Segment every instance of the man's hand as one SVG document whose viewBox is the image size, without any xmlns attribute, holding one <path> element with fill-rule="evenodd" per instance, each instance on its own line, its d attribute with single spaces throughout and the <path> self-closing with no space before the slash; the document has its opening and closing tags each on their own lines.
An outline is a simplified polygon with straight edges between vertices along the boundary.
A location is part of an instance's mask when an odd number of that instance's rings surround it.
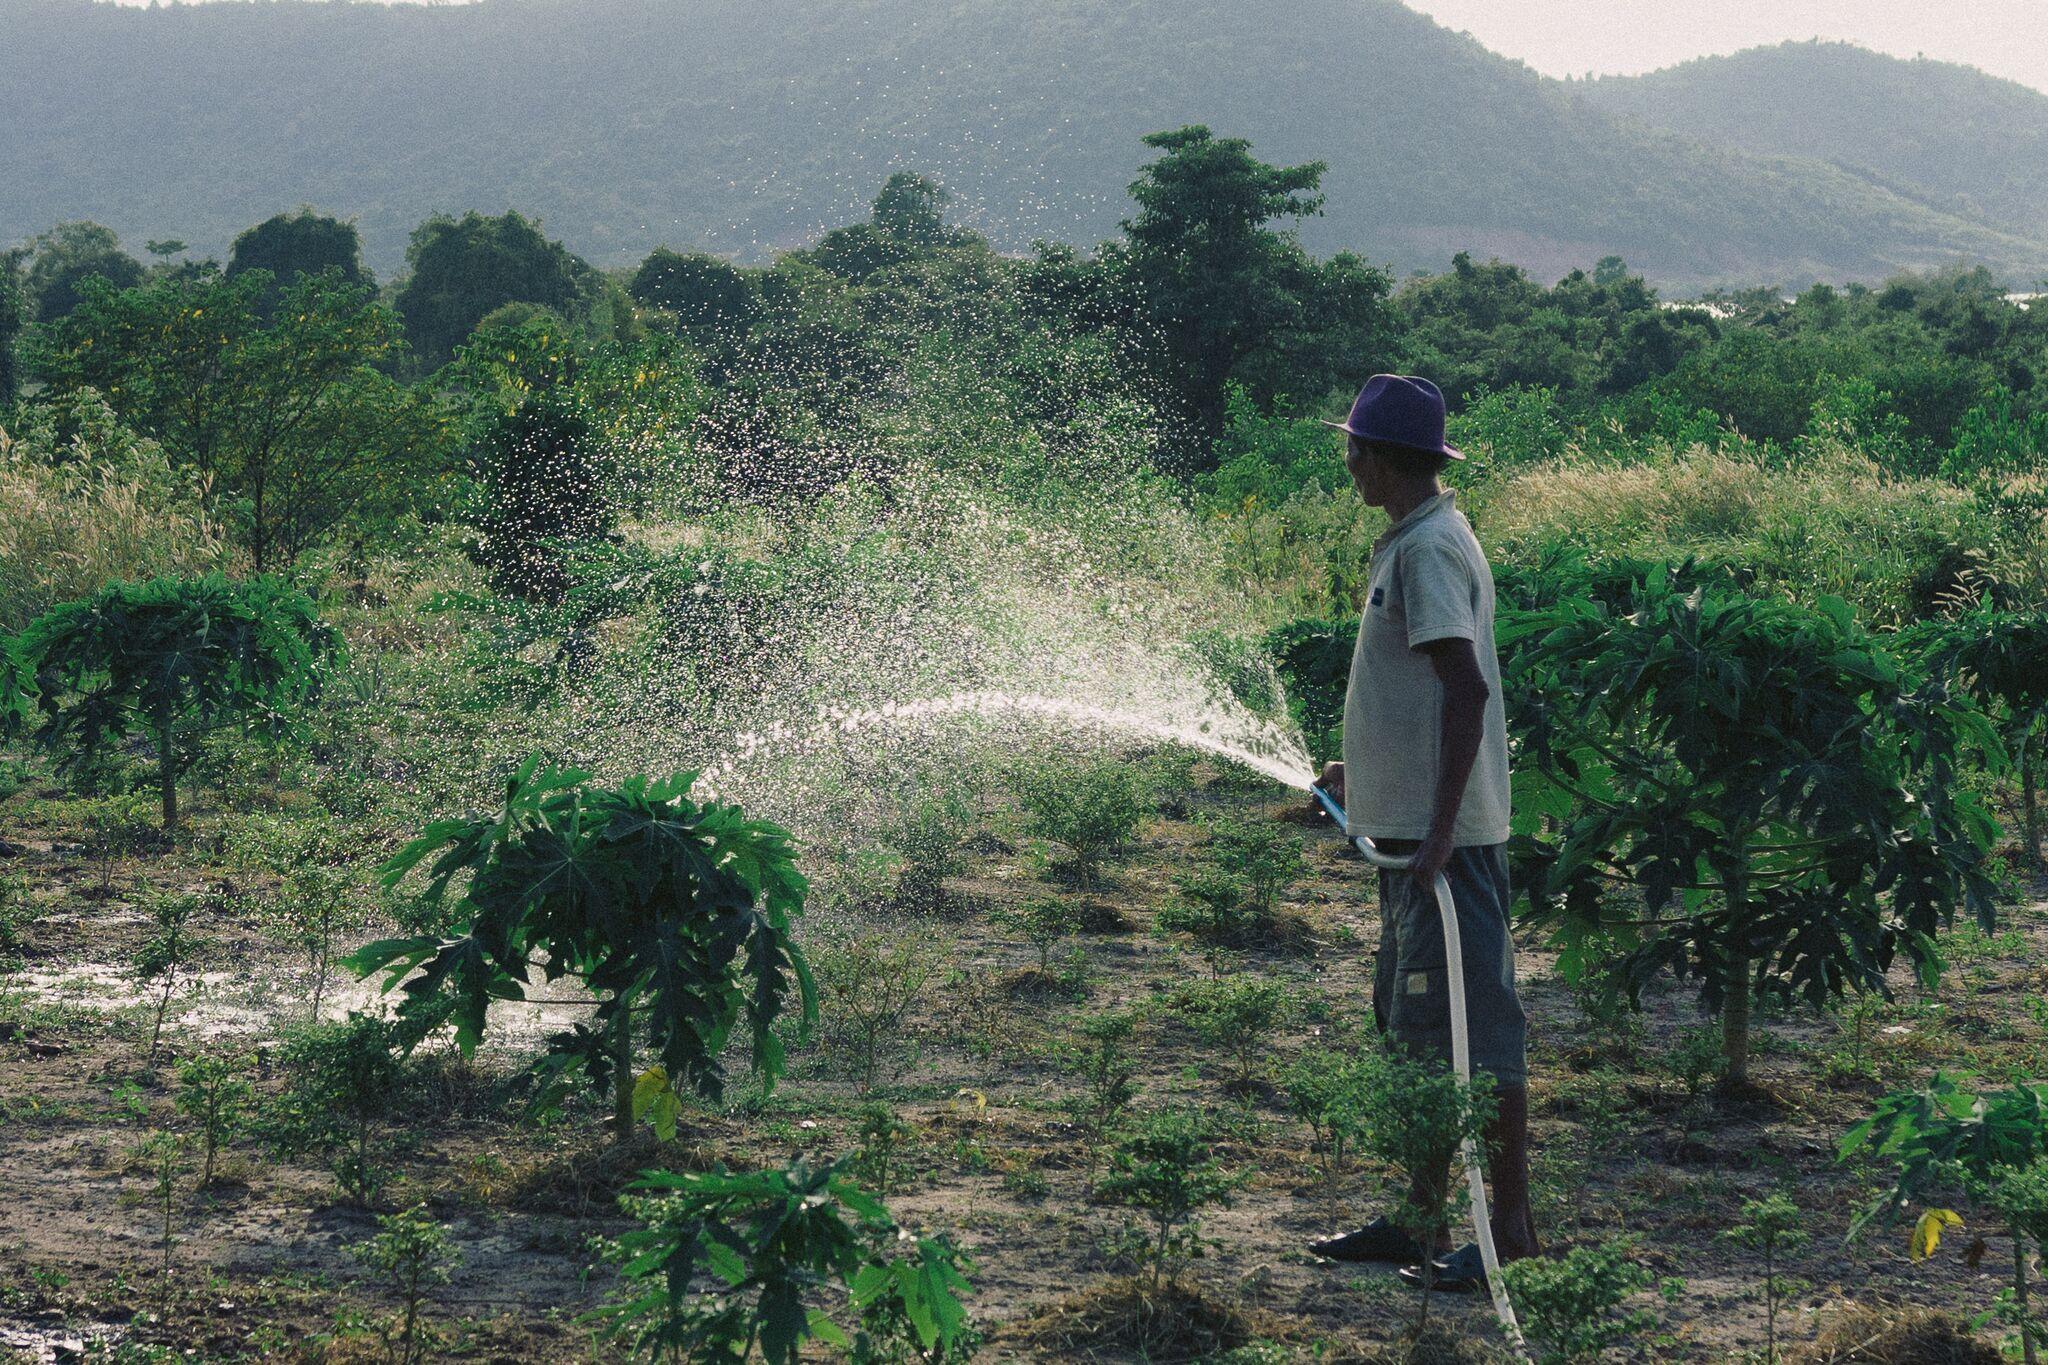
<svg viewBox="0 0 2048 1365">
<path fill-rule="evenodd" d="M 1449 831 L 1432 830 L 1416 849 L 1409 870 L 1419 885 L 1433 896 L 1436 876 L 1447 866 L 1453 852 L 1452 836 Z"/>
<path fill-rule="evenodd" d="M 1316 784 L 1330 795 L 1340 807 L 1346 806 L 1345 771 L 1343 762 L 1327 762 Z M 1312 793 L 1309 800 L 1311 811 L 1321 812 L 1323 808 Z"/>
</svg>

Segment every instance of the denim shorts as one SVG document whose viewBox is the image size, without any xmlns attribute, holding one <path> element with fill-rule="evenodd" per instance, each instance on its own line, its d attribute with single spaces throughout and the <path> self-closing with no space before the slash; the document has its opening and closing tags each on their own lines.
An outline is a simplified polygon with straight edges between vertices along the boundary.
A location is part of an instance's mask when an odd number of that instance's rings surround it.
<svg viewBox="0 0 2048 1365">
<path fill-rule="evenodd" d="M 1511 901 L 1505 844 L 1457 847 L 1445 869 L 1458 919 L 1465 982 L 1472 1067 L 1492 1075 L 1497 1090 L 1526 1084 L 1526 1017 L 1516 991 L 1513 944 L 1507 915 Z M 1441 915 L 1433 891 L 1422 887 L 1408 872 L 1382 871 L 1379 876 L 1382 930 L 1373 983 L 1373 1011 L 1380 1030 L 1410 1055 L 1451 1061 L 1451 1037 L 1445 951 Z M 1392 855 L 1413 852 L 1414 841 L 1376 840 L 1381 850 Z"/>
</svg>

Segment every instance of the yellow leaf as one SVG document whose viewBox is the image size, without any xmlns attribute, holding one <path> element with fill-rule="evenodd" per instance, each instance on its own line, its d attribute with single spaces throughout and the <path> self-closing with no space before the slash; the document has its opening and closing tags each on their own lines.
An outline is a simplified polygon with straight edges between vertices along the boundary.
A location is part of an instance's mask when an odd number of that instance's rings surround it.
<svg viewBox="0 0 2048 1365">
<path fill-rule="evenodd" d="M 640 1074 L 635 1081 L 632 1097 L 632 1111 L 636 1119 L 645 1118 L 651 1122 L 657 1133 L 664 1140 L 673 1139 L 676 1133 L 680 1109 L 680 1102 L 671 1085 L 666 1068 L 656 1063 Z"/>
<path fill-rule="evenodd" d="M 1945 1229 L 1963 1227 L 1963 1220 L 1953 1210 L 1945 1209 L 1927 1209 L 1916 1222 L 1909 1243 L 1909 1256 L 1915 1262 L 1927 1260 L 1938 1247 Z"/>
</svg>

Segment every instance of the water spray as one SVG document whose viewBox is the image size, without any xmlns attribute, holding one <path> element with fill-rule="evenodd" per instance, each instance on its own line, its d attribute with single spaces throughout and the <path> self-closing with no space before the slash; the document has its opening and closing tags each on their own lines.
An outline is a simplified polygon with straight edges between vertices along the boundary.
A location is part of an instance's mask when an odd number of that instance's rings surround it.
<svg viewBox="0 0 2048 1365">
<path fill-rule="evenodd" d="M 1486 1189 L 1476 1141 L 1468 1134 L 1460 1144 L 1471 1200 L 1475 1237 L 1496 1315 L 1515 1349 L 1527 1359 L 1527 1348 L 1507 1292 L 1491 1228 Z M 1459 1079 L 1469 1086 L 1471 1082 L 1470 1038 L 1460 930 L 1447 877 L 1439 870 L 1434 886 L 1446 951 L 1453 1064 Z M 1356 848 L 1374 867 L 1391 871 L 1408 870 L 1413 858 L 1384 854 L 1364 835 L 1347 835 Z M 1320 784 L 1311 784 L 1308 789 L 1341 830 L 1348 830 L 1345 810 Z"/>
</svg>

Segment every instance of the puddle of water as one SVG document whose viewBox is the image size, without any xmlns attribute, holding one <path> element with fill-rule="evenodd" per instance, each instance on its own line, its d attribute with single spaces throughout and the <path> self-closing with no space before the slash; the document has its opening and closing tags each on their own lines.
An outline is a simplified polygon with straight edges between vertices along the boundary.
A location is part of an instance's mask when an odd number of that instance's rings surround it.
<svg viewBox="0 0 2048 1365">
<path fill-rule="evenodd" d="M 68 1324 L 37 1326 L 0 1320 L 0 1351 L 10 1353 L 9 1358 L 40 1365 L 86 1360 L 90 1348 L 107 1349 L 118 1343 L 126 1331 L 121 1325 L 104 1323 Z"/>
<path fill-rule="evenodd" d="M 267 1033 L 279 1025 L 308 1018 L 312 985 L 309 975 L 272 967 L 251 971 L 208 971 L 196 973 L 178 982 L 166 1018 L 166 1028 L 201 1040 Z M 72 964 L 56 970 L 27 971 L 0 979 L 0 990 L 17 991 L 34 1001 L 106 1013 L 155 1009 L 160 996 L 136 980 L 125 963 L 92 962 Z M 520 1049 L 591 1015 L 595 1005 L 577 1000 L 575 986 L 565 980 L 549 986 L 546 1001 L 496 1002 L 489 1008 L 487 1038 L 490 1046 Z M 340 1020 L 352 1012 L 391 1015 L 402 998 L 397 991 L 384 992 L 382 975 L 361 982 L 344 975 L 328 980 L 320 1011 L 323 1020 Z"/>
</svg>

